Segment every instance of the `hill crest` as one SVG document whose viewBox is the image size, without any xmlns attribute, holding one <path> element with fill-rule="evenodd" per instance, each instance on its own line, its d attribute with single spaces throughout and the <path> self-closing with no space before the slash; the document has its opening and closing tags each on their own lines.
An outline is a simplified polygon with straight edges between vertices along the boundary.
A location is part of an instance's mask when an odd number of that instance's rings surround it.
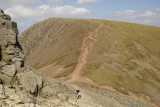
<svg viewBox="0 0 160 107">
<path fill-rule="evenodd" d="M 83 53 L 81 49 L 83 42 L 84 38 L 88 36 L 90 31 L 94 31 L 100 23 L 104 25 L 100 30 L 99 28 L 98 38 L 92 50 L 86 58 L 86 62 L 81 69 L 80 75 L 90 79 L 94 82 L 101 86 L 106 85 L 113 87 L 117 91 L 129 95 L 131 92 L 139 96 L 143 94 L 150 97 L 153 102 L 158 103 L 160 100 L 160 87 L 159 89 L 160 83 L 160 49 L 159 45 L 160 35 L 160 28 L 151 26 L 122 22 L 102 20 L 89 19 L 72 19 L 54 18 L 50 18 L 34 25 L 21 34 L 19 38 L 25 53 L 27 56 L 27 63 L 33 67 L 37 68 L 40 71 L 54 78 L 62 79 L 64 81 L 68 80 L 78 65 L 78 59 Z"/>
</svg>

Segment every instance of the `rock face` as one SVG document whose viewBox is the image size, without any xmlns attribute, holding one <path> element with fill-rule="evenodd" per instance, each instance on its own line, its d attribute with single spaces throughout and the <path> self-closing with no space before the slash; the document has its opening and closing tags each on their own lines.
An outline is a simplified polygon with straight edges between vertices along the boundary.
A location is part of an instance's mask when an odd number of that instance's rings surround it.
<svg viewBox="0 0 160 107">
<path fill-rule="evenodd" d="M 3 10 L 0 9 L 0 107 L 11 107 L 15 106 L 22 107 L 31 107 L 35 106 L 37 107 L 41 106 L 43 107 L 64 106 L 69 107 L 74 106 L 72 107 L 78 106 L 75 104 L 76 96 L 72 91 L 68 91 L 68 89 L 63 85 L 57 82 L 54 82 L 54 86 L 52 85 L 48 85 L 41 76 L 36 75 L 31 67 L 25 65 L 25 56 L 22 52 L 22 50 L 17 37 L 18 31 L 16 22 L 11 21 L 11 19 L 9 15 L 4 14 Z M 69 97 L 67 93 L 71 93 L 69 92 L 73 93 L 69 96 L 75 96 L 74 99 L 72 97 L 72 102 L 67 102 Z M 56 91 L 52 89 L 56 87 Z M 59 90 L 61 88 L 64 90 Z M 59 93 L 64 93 L 62 94 Z M 37 96 L 42 96 L 40 97 Z"/>
<path fill-rule="evenodd" d="M 20 84 L 22 84 L 22 86 L 26 87 L 26 91 L 33 93 L 34 93 L 35 90 L 37 90 L 37 91 L 43 88 L 43 82 L 42 77 L 36 75 L 32 72 L 23 72 L 25 73 L 21 73 L 17 74 L 19 81 Z"/>
<path fill-rule="evenodd" d="M 21 86 L 26 88 L 26 92 L 35 93 L 35 89 L 37 94 L 43 86 L 43 82 L 42 78 L 34 74 L 32 69 L 24 64 L 25 60 L 25 56 L 22 52 L 22 50 L 17 38 L 18 31 L 16 22 L 11 21 L 11 19 L 9 15 L 4 14 L 3 10 L 0 9 L 0 79 L 4 85 L 9 85 L 11 84 L 18 85 L 20 84 Z"/>
<path fill-rule="evenodd" d="M 4 14 L 3 10 L 0 10 L 0 78 L 5 84 L 9 84 L 10 83 L 12 78 L 16 75 L 18 69 L 22 67 L 24 67 L 24 60 L 25 56 L 22 53 L 22 51 L 19 45 L 19 43 L 17 37 L 18 31 L 16 22 L 11 21 L 11 19 L 9 15 Z"/>
<path fill-rule="evenodd" d="M 11 20 L 10 16 L 5 14 L 4 14 L 3 10 L 0 10 L 0 38 L 1 36 L 0 41 L 0 45 L 4 47 L 5 47 L 9 44 L 16 44 L 17 42 L 17 33 L 18 35 L 17 23 L 12 21 Z"/>
</svg>

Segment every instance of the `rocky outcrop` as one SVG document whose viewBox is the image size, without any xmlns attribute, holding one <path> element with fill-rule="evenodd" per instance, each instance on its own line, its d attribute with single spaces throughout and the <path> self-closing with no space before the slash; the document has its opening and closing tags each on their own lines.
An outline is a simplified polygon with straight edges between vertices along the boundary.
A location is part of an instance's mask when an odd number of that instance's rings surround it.
<svg viewBox="0 0 160 107">
<path fill-rule="evenodd" d="M 12 79 L 16 74 L 18 69 L 22 67 L 24 67 L 24 61 L 25 57 L 22 53 L 22 51 L 19 45 L 19 43 L 17 37 L 18 31 L 16 22 L 11 21 L 11 19 L 9 15 L 4 14 L 3 10 L 0 10 L 0 58 L 0 79 L 6 84 L 10 84 L 10 83 Z"/>
<path fill-rule="evenodd" d="M 11 21 L 11 19 L 9 15 L 4 14 L 3 10 L 0 9 L 0 107 L 18 107 L 34 107 L 32 106 L 40 107 L 38 106 L 46 107 L 61 106 L 70 107 L 74 107 L 78 106 L 75 103 L 76 99 L 76 95 L 65 86 L 61 83 L 57 82 L 54 81 L 54 84 L 44 82 L 44 79 L 40 76 L 36 75 L 31 67 L 25 65 L 25 56 L 22 52 L 22 50 L 17 37 L 18 31 L 16 22 Z M 69 97 L 67 93 L 73 93 L 69 95 L 71 99 L 72 97 L 72 102 L 68 102 Z M 51 80 L 46 80 L 49 81 Z"/>
<path fill-rule="evenodd" d="M 16 44 L 17 42 L 17 33 L 18 35 L 17 23 L 12 21 L 11 20 L 10 16 L 5 14 L 4 14 L 3 10 L 0 10 L 0 38 L 1 36 L 0 41 L 0 45 L 4 47 L 6 47 L 9 43 L 11 45 L 12 44 Z"/>
<path fill-rule="evenodd" d="M 43 87 L 43 81 L 42 77 L 38 76 L 32 72 L 24 72 L 22 73 L 17 74 L 19 83 L 20 84 L 24 87 L 26 87 L 26 91 L 29 92 L 34 93 L 34 91 L 37 95 L 38 93 Z M 36 93 L 35 91 L 36 89 Z"/>
<path fill-rule="evenodd" d="M 26 88 L 26 92 L 35 93 L 35 89 L 37 94 L 43 87 L 43 82 L 42 78 L 38 76 L 33 73 L 33 69 L 27 66 L 26 67 L 24 63 L 25 61 L 25 56 L 22 52 L 22 50 L 17 37 L 18 31 L 16 22 L 11 21 L 11 19 L 9 15 L 4 14 L 3 10 L 0 9 L 0 80 L 1 80 L 3 84 L 8 85 L 21 85 L 21 86 Z"/>
<path fill-rule="evenodd" d="M 35 107 L 56 107 L 54 106 L 59 107 L 61 106 L 66 107 L 77 107 L 78 105 L 76 103 L 76 96 L 73 100 L 73 98 L 68 101 L 69 98 L 67 95 L 66 97 L 66 95 L 68 91 L 65 91 L 65 88 L 63 94 L 64 95 L 56 94 L 52 96 L 40 97 L 42 96 L 36 97 L 34 95 L 27 93 L 25 88 L 21 86 L 17 86 L 5 85 L 6 86 L 0 85 L 0 106 L 3 107 L 33 107 L 37 106 Z M 51 90 L 47 90 L 48 92 L 49 93 L 52 89 Z M 67 97 L 68 99 L 66 99 Z"/>
</svg>

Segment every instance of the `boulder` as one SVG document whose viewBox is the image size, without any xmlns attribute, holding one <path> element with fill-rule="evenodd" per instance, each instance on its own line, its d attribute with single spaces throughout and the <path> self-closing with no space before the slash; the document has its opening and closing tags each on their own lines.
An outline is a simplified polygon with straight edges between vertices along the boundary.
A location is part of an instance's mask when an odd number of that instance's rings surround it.
<svg viewBox="0 0 160 107">
<path fill-rule="evenodd" d="M 2 80 L 4 84 L 10 84 L 11 81 L 13 77 L 7 76 L 7 75 L 2 73 L 0 69 L 0 80 Z"/>
<path fill-rule="evenodd" d="M 22 61 L 19 61 L 15 62 L 16 69 L 18 69 L 22 67 Z"/>
<path fill-rule="evenodd" d="M 4 91 L 5 89 L 5 95 L 9 96 L 10 95 L 14 95 L 15 91 L 15 89 L 13 88 L 8 87 L 10 86 L 5 86 Z"/>
<path fill-rule="evenodd" d="M 0 13 L 4 13 L 2 9 L 0 9 Z"/>
<path fill-rule="evenodd" d="M 7 65 L 3 66 L 1 72 L 5 74 L 10 77 L 13 77 L 16 73 L 16 68 L 14 64 L 12 65 Z"/>
<path fill-rule="evenodd" d="M 21 103 L 31 103 L 32 99 L 31 100 L 31 96 L 28 96 L 30 95 L 24 92 L 15 92 L 17 93 L 12 93 L 12 95 L 10 95 L 10 99 L 12 99 L 16 101 L 16 104 Z"/>
<path fill-rule="evenodd" d="M 32 72 L 21 72 L 23 73 L 19 73 L 17 74 L 19 83 L 24 87 L 25 87 L 27 92 L 29 92 L 34 93 L 36 89 L 38 93 L 39 92 L 39 90 L 40 92 L 43 87 L 43 82 L 42 77 L 36 75 Z"/>
<path fill-rule="evenodd" d="M 22 58 L 18 58 L 14 57 L 10 60 L 15 63 L 16 70 L 17 69 L 18 69 L 22 67 L 23 66 L 23 62 L 24 62 Z"/>
<path fill-rule="evenodd" d="M 10 55 L 9 55 L 4 51 L 2 54 L 2 61 L 0 61 L 6 63 L 6 65 L 9 64 L 10 60 L 12 60 L 10 59 L 14 57 Z"/>
<path fill-rule="evenodd" d="M 6 49 L 7 53 L 10 54 L 14 54 L 15 52 L 15 45 L 9 45 Z"/>
</svg>

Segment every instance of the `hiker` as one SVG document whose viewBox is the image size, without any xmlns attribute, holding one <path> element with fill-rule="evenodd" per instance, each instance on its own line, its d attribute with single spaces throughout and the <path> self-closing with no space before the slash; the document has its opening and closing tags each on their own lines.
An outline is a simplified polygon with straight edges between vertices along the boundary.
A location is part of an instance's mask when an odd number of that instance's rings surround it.
<svg viewBox="0 0 160 107">
<path fill-rule="evenodd" d="M 81 97 L 80 90 L 76 90 L 77 94 L 77 99 L 80 99 Z"/>
</svg>

